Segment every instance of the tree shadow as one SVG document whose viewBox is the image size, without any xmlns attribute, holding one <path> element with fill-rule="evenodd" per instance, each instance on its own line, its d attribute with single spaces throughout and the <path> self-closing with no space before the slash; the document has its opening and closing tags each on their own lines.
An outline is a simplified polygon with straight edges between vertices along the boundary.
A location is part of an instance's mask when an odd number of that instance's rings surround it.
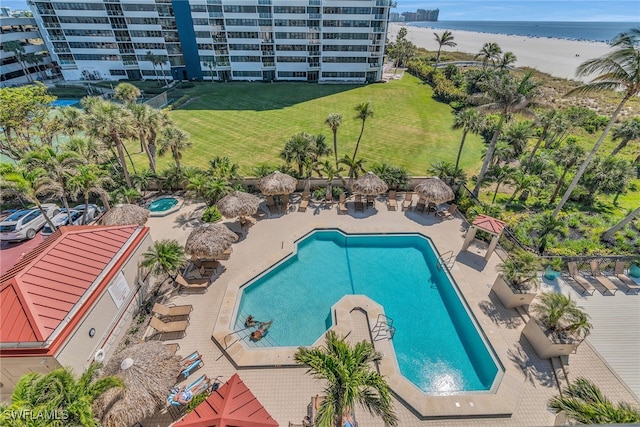
<svg viewBox="0 0 640 427">
<path fill-rule="evenodd" d="M 522 335 L 519 342 L 512 348 L 507 351 L 509 359 L 522 370 L 525 376 L 526 380 L 530 382 L 533 386 L 540 385 L 546 387 L 556 387 L 557 384 L 550 360 L 546 359 L 540 359 L 528 342 Z"/>
<path fill-rule="evenodd" d="M 316 83 L 292 82 L 262 83 L 252 82 L 228 82 L 230 83 L 206 84 L 199 84 L 195 89 L 191 89 L 188 93 L 200 96 L 180 109 L 183 110 L 235 110 L 258 111 L 278 110 L 309 101 L 360 88 L 364 86 L 351 84 L 343 85 L 320 85 Z"/>
<path fill-rule="evenodd" d="M 483 313 L 491 319 L 496 325 L 505 327 L 508 329 L 515 329 L 522 325 L 523 321 L 522 319 L 515 310 L 503 309 L 500 303 L 493 293 L 489 293 L 489 297 L 491 301 L 484 300 L 479 303 L 479 306 Z"/>
<path fill-rule="evenodd" d="M 182 213 L 177 216 L 175 220 L 179 227 L 183 229 L 190 228 L 194 228 L 202 224 L 202 219 L 201 221 L 203 210 L 207 207 L 203 206 L 202 208 L 198 208 L 190 212 L 186 213 Z"/>
</svg>

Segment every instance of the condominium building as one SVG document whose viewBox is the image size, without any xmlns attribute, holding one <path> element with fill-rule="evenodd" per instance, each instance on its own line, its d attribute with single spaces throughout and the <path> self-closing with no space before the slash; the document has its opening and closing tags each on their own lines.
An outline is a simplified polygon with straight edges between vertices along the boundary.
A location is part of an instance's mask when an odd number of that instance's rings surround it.
<svg viewBox="0 0 640 427">
<path fill-rule="evenodd" d="M 11 86 L 27 83 L 33 80 L 53 77 L 56 71 L 55 65 L 52 61 L 33 17 L 15 17 L 6 15 L 0 16 L 0 30 L 1 34 L 0 41 L 0 87 Z"/>
<path fill-rule="evenodd" d="M 66 80 L 91 79 L 125 79 L 228 80 L 262 81 L 287 80 L 330 82 L 373 82 L 381 79 L 385 43 L 391 0 L 89 0 L 74 2 L 59 0 L 29 0 L 30 5 Z"/>
</svg>

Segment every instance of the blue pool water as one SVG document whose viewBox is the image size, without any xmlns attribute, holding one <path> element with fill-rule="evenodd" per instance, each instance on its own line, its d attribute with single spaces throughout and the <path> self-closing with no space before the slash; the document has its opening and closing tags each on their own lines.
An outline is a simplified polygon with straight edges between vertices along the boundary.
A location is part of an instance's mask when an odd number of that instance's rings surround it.
<svg viewBox="0 0 640 427">
<path fill-rule="evenodd" d="M 163 212 L 168 210 L 172 208 L 177 205 L 179 201 L 172 197 L 163 198 L 157 199 L 149 204 L 148 209 L 152 212 Z"/>
<path fill-rule="evenodd" d="M 61 107 L 74 106 L 80 102 L 78 99 L 58 99 L 49 104 L 53 107 Z"/>
<path fill-rule="evenodd" d="M 446 392 L 489 390 L 498 371 L 496 364 L 448 277 L 445 271 L 437 268 L 437 256 L 429 240 L 417 234 L 395 235 L 347 235 L 334 230 L 317 230 L 298 242 L 298 252 L 244 286 L 235 324 L 235 330 L 243 328 L 244 320 L 249 313 L 261 321 L 274 321 L 267 335 L 269 344 L 280 346 L 311 346 L 332 324 L 330 309 L 342 296 L 350 294 L 364 294 L 383 306 L 386 315 L 394 320 L 395 334 L 392 341 L 402 374 L 425 392 Z"/>
</svg>

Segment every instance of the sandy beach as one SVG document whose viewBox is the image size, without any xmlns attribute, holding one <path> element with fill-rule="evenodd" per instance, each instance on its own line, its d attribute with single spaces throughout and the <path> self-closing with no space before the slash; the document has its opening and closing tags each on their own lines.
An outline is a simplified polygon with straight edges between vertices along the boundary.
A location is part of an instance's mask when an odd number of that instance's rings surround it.
<svg viewBox="0 0 640 427">
<path fill-rule="evenodd" d="M 452 30 L 454 40 L 458 45 L 454 48 L 443 47 L 443 51 L 457 51 L 477 54 L 486 42 L 495 42 L 502 48 L 503 52 L 512 51 L 517 57 L 516 66 L 520 67 L 524 66 L 534 68 L 560 78 L 588 81 L 588 78 L 576 78 L 575 73 L 577 66 L 586 60 L 598 57 L 610 52 L 610 46 L 606 43 L 545 38 L 536 38 Z M 441 35 L 444 30 L 424 28 L 412 26 L 406 26 L 408 30 L 408 39 L 418 46 L 433 51 L 437 50 L 438 46 L 434 38 L 434 31 Z M 394 41 L 402 25 L 397 23 L 389 23 L 388 39 Z"/>
</svg>

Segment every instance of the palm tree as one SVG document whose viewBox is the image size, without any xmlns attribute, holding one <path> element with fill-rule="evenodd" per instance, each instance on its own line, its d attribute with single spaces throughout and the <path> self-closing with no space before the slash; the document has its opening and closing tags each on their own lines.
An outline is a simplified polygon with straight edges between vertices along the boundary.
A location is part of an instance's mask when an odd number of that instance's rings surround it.
<svg viewBox="0 0 640 427">
<path fill-rule="evenodd" d="M 165 273 L 170 278 L 175 281 L 179 269 L 185 265 L 187 261 L 183 247 L 175 240 L 164 239 L 157 242 L 143 254 L 142 266 L 150 269 L 149 273 L 157 276 Z"/>
<path fill-rule="evenodd" d="M 549 403 L 549 407 L 557 413 L 564 412 L 567 420 L 577 424 L 585 424 L 589 425 L 600 424 L 635 424 L 640 423 L 640 409 L 637 407 L 625 402 L 621 402 L 614 404 L 607 398 L 603 394 L 597 386 L 586 378 L 578 377 L 575 381 L 563 389 L 561 394 L 550 399 Z"/>
<path fill-rule="evenodd" d="M 474 59 L 482 58 L 483 70 L 487 68 L 489 61 L 494 65 L 501 59 L 502 50 L 497 43 L 493 42 L 489 43 L 489 42 L 484 44 L 479 53 L 475 55 Z"/>
<path fill-rule="evenodd" d="M 86 126 L 88 135 L 99 138 L 107 147 L 115 147 L 118 157 L 119 162 L 124 174 L 125 181 L 128 187 L 132 187 L 129 171 L 126 163 L 125 154 L 124 140 L 134 135 L 135 130 L 132 123 L 132 117 L 129 111 L 115 103 L 102 100 L 96 100 L 91 97 L 83 98 L 82 105 L 88 107 L 87 125 Z"/>
<path fill-rule="evenodd" d="M 214 78 L 214 74 L 213 70 L 215 69 L 216 65 L 216 61 L 212 58 L 205 61 L 203 61 L 203 65 L 210 69 L 209 70 L 212 84 L 215 80 Z"/>
<path fill-rule="evenodd" d="M 343 416 L 350 415 L 357 403 L 373 415 L 380 417 L 387 426 L 398 426 L 398 420 L 394 412 L 389 389 L 384 377 L 375 370 L 372 365 L 382 360 L 382 354 L 376 351 L 371 343 L 363 341 L 351 346 L 342 338 L 337 336 L 334 331 L 327 331 L 325 338 L 325 348 L 299 348 L 293 357 L 297 363 L 308 367 L 308 371 L 314 378 L 326 381 L 325 398 L 318 410 L 316 426 L 321 427 L 341 427 Z"/>
<path fill-rule="evenodd" d="M 556 339 L 578 338 L 579 339 L 586 337 L 589 333 L 592 326 L 588 321 L 588 316 L 570 297 L 560 293 L 552 292 L 544 292 L 538 295 L 538 301 L 530 305 L 530 310 L 536 314 L 536 319 L 541 322 L 542 326 L 552 333 Z"/>
<path fill-rule="evenodd" d="M 362 121 L 360 133 L 354 151 L 351 161 L 355 162 L 356 157 L 359 146 L 364 130 L 366 120 L 370 117 L 373 117 L 374 113 L 369 102 L 357 104 L 355 108 L 356 114 L 355 118 Z"/>
<path fill-rule="evenodd" d="M 624 227 L 631 222 L 635 218 L 640 215 L 640 207 L 638 207 L 623 219 L 612 227 L 607 230 L 602 236 L 602 240 L 607 241 L 613 241 L 615 233 Z"/>
<path fill-rule="evenodd" d="M 159 144 L 158 154 L 161 156 L 169 150 L 170 150 L 177 168 L 180 172 L 181 168 L 180 161 L 182 157 L 182 153 L 184 150 L 192 145 L 189 139 L 189 134 L 185 131 L 175 126 L 169 126 L 164 129 Z"/>
<path fill-rule="evenodd" d="M 484 124 L 483 118 L 475 108 L 466 108 L 457 112 L 456 112 L 452 129 L 457 130 L 462 129 L 463 133 L 458 152 L 455 165 L 456 170 L 459 166 L 459 163 L 466 138 L 469 132 L 476 134 L 480 132 Z"/>
<path fill-rule="evenodd" d="M 440 56 L 442 47 L 445 46 L 450 47 L 454 47 L 458 44 L 453 41 L 454 37 L 451 31 L 445 30 L 442 35 L 434 33 L 435 39 L 438 44 L 438 49 L 435 63 L 434 68 L 437 68 L 439 61 Z"/>
<path fill-rule="evenodd" d="M 465 172 L 461 169 L 454 166 L 452 162 L 438 161 L 431 164 L 430 168 L 427 170 L 428 174 L 439 177 L 444 182 L 452 188 L 457 195 L 459 188 L 466 183 L 467 178 Z"/>
<path fill-rule="evenodd" d="M 636 117 L 625 121 L 618 126 L 613 129 L 612 134 L 613 141 L 620 140 L 620 142 L 616 148 L 612 151 L 610 155 L 613 156 L 617 154 L 621 149 L 625 148 L 627 144 L 631 141 L 636 140 L 640 140 L 640 117 Z"/>
<path fill-rule="evenodd" d="M 140 97 L 141 93 L 140 89 L 133 85 L 129 83 L 119 83 L 115 88 L 114 97 L 118 100 L 126 104 L 129 104 L 133 103 Z"/>
<path fill-rule="evenodd" d="M 5 181 L 9 190 L 16 193 L 25 200 L 36 205 L 44 217 L 51 229 L 55 230 L 56 228 L 42 206 L 39 197 L 43 195 L 51 195 L 60 196 L 62 193 L 62 189 L 58 183 L 49 177 L 46 170 L 40 167 L 30 168 L 25 165 L 21 165 L 16 168 L 13 168 L 2 175 L 3 181 Z M 27 236 L 29 239 L 35 237 L 35 232 L 33 236 Z"/>
<path fill-rule="evenodd" d="M 511 52 L 506 52 L 499 58 L 499 62 L 498 67 L 500 71 L 503 71 L 509 67 L 517 61 L 517 57 Z"/>
<path fill-rule="evenodd" d="M 396 65 L 394 71 L 394 75 L 396 74 L 398 69 L 400 65 L 403 65 L 414 56 L 415 56 L 417 47 L 416 48 L 415 44 L 408 40 L 404 38 L 395 42 L 394 55 L 396 58 Z"/>
<path fill-rule="evenodd" d="M 539 287 L 539 281 L 538 277 L 540 268 L 540 264 L 539 257 L 530 252 L 519 249 L 512 252 L 509 256 L 498 268 L 512 288 L 517 291 L 526 293 Z"/>
<path fill-rule="evenodd" d="M 101 164 L 108 160 L 108 152 L 102 144 L 93 139 L 82 137 L 74 137 L 62 144 L 63 149 L 67 151 L 75 152 L 85 165 L 90 163 Z"/>
<path fill-rule="evenodd" d="M 500 115 L 499 121 L 496 127 L 491 140 L 487 148 L 487 152 L 474 189 L 473 194 L 477 197 L 485 175 L 492 160 L 496 145 L 504 124 L 513 113 L 534 114 L 529 108 L 534 104 L 532 99 L 535 95 L 538 84 L 532 80 L 532 73 L 530 72 L 518 81 L 509 75 L 495 76 L 482 84 L 483 89 L 484 89 L 492 102 L 478 108 L 480 108 L 491 111 L 498 111 Z"/>
<path fill-rule="evenodd" d="M 557 110 L 552 108 L 537 115 L 540 127 L 538 134 L 538 138 L 525 164 L 530 164 L 543 141 L 547 140 L 555 130 L 560 127 L 565 128 L 570 128 L 569 124 L 565 122 L 562 113 Z M 547 147 L 549 144 L 547 141 Z"/>
<path fill-rule="evenodd" d="M 3 50 L 7 52 L 12 52 L 20 65 L 24 74 L 26 76 L 28 83 L 33 81 L 27 67 L 25 66 L 26 58 L 27 60 L 25 50 L 22 44 L 19 40 L 13 40 L 11 41 L 5 41 L 3 44 Z"/>
<path fill-rule="evenodd" d="M 336 170 L 338 167 L 338 163 L 337 140 L 337 133 L 339 128 L 342 123 L 342 115 L 336 113 L 332 113 L 327 116 L 324 123 L 332 130 L 333 136 L 333 148 L 335 159 L 335 164 Z"/>
<path fill-rule="evenodd" d="M 566 175 L 580 160 L 584 155 L 584 149 L 578 144 L 577 139 L 572 138 L 568 138 L 567 142 L 558 149 L 553 152 L 553 156 L 555 163 L 563 168 L 563 171 L 557 183 L 553 193 L 550 199 L 550 203 L 554 203 L 555 200 L 560 190 L 564 184 L 564 180 Z"/>
<path fill-rule="evenodd" d="M 84 126 L 85 116 L 84 112 L 80 109 L 73 107 L 65 107 L 58 110 L 58 117 L 61 123 L 61 132 L 71 137 L 80 131 L 84 130 Z"/>
<path fill-rule="evenodd" d="M 548 213 L 544 213 L 538 220 L 536 230 L 539 242 L 538 251 L 540 254 L 544 254 L 548 241 L 548 236 L 553 235 L 564 234 L 566 226 L 564 221 L 554 217 Z"/>
<path fill-rule="evenodd" d="M 503 184 L 511 183 L 514 174 L 516 169 L 508 165 L 501 166 L 499 165 L 493 165 L 488 171 L 487 175 L 496 185 L 491 203 L 495 203 L 495 200 L 500 186 Z"/>
<path fill-rule="evenodd" d="M 598 91 L 610 91 L 615 89 L 622 88 L 624 94 L 621 100 L 600 137 L 581 165 L 561 200 L 553 212 L 553 216 L 557 216 L 564 206 L 573 192 L 589 164 L 604 141 L 616 118 L 627 101 L 640 93 L 640 28 L 635 28 L 626 33 L 621 33 L 613 39 L 611 45 L 614 50 L 610 53 L 602 57 L 589 60 L 581 64 L 577 69 L 577 75 L 583 76 L 595 73 L 601 73 L 590 82 L 571 91 L 567 94 L 580 94 Z"/>
<path fill-rule="evenodd" d="M 512 181 L 511 183 L 514 188 L 512 195 L 506 204 L 512 203 L 515 198 L 519 193 L 528 195 L 528 192 L 533 188 L 537 188 L 540 184 L 540 177 L 526 173 L 519 169 L 517 169 L 512 176 Z M 523 198 L 526 199 L 526 196 L 523 195 Z"/>
<path fill-rule="evenodd" d="M 98 427 L 100 424 L 93 414 L 92 402 L 108 390 L 115 387 L 124 387 L 123 382 L 117 376 L 107 376 L 95 379 L 96 370 L 101 366 L 96 363 L 92 363 L 77 381 L 72 372 L 67 368 L 59 368 L 44 375 L 33 372 L 27 374 L 20 378 L 11 396 L 12 405 L 0 414 L 0 424 L 7 425 L 13 425 L 9 419 L 11 413 L 28 411 L 33 414 L 44 414 L 59 413 L 66 414 L 68 418 L 64 419 L 64 425 L 76 425 Z M 36 423 L 34 417 L 34 423 L 28 425 L 54 425 L 47 423 Z M 2 423 L 7 420 L 7 424 Z"/>
<path fill-rule="evenodd" d="M 80 194 L 84 197 L 85 205 L 83 221 L 86 222 L 86 215 L 88 211 L 89 198 L 91 194 L 95 194 L 101 197 L 104 206 L 107 211 L 110 208 L 108 198 L 108 194 L 104 187 L 109 184 L 114 183 L 107 173 L 95 164 L 87 164 L 78 166 L 75 174 L 69 178 L 68 184 L 74 197 Z"/>
<path fill-rule="evenodd" d="M 365 172 L 364 164 L 366 161 L 365 159 L 361 158 L 355 161 L 354 161 L 346 154 L 338 163 L 343 164 L 348 168 L 349 186 L 353 185 L 352 184 L 353 180 L 358 178 L 361 172 Z"/>
<path fill-rule="evenodd" d="M 143 58 L 144 60 L 152 63 L 152 64 L 158 85 L 160 86 L 160 80 L 158 79 L 158 75 L 156 67 L 159 65 L 163 67 L 166 62 L 165 56 L 160 55 L 156 55 L 151 52 L 153 51 L 147 51 Z M 165 85 L 168 84 L 163 68 L 161 68 L 163 72 L 163 78 L 165 82 Z"/>
<path fill-rule="evenodd" d="M 304 165 L 309 161 L 314 143 L 314 136 L 304 132 L 300 132 L 291 136 L 288 140 L 285 141 L 285 145 L 283 149 L 280 153 L 280 157 L 288 163 L 296 163 L 298 170 L 298 177 L 301 178 L 304 176 Z"/>
</svg>

